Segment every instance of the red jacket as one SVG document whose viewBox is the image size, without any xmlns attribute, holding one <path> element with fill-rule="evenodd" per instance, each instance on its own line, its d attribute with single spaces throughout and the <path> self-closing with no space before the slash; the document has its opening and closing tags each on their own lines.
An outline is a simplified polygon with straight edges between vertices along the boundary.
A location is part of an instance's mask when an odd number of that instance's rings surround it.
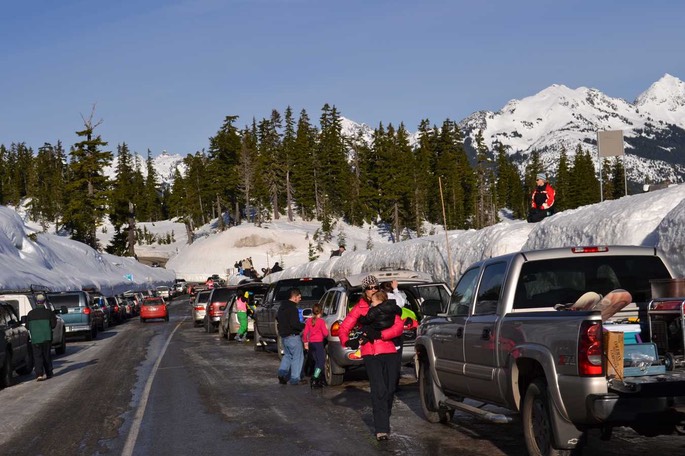
<svg viewBox="0 0 685 456">
<path fill-rule="evenodd" d="M 316 320 L 312 319 L 308 319 L 305 323 L 305 327 L 302 333 L 302 339 L 304 343 L 311 342 L 323 342 L 328 335 L 328 330 L 325 321 L 319 316 Z"/>
<path fill-rule="evenodd" d="M 403 332 L 403 322 L 399 315 L 395 315 L 395 323 L 391 327 L 381 331 L 381 339 L 374 340 L 360 345 L 361 357 L 382 354 L 389 354 L 398 352 L 392 339 L 399 337 Z M 360 316 L 366 315 L 369 309 L 369 304 L 363 296 L 356 305 L 350 311 L 340 326 L 339 338 L 343 347 L 349 339 L 349 333 L 357 325 L 357 321 Z"/>
<path fill-rule="evenodd" d="M 555 192 L 553 188 L 549 183 L 545 183 L 544 189 L 540 190 L 539 191 L 539 187 L 536 187 L 532 194 L 531 199 L 531 207 L 537 209 L 546 210 L 553 206 L 555 199 Z"/>
</svg>

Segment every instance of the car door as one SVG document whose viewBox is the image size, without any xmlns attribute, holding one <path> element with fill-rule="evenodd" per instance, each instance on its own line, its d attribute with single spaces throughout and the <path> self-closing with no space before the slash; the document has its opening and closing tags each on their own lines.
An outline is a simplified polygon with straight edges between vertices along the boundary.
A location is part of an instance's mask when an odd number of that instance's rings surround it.
<svg viewBox="0 0 685 456">
<path fill-rule="evenodd" d="M 435 370 L 440 383 L 446 391 L 462 394 L 466 392 L 467 387 L 464 380 L 464 329 L 472 301 L 473 302 L 477 281 L 480 271 L 479 267 L 474 267 L 463 274 L 451 296 L 450 301 L 445 314 L 440 314 L 446 321 L 436 325 L 430 334 L 435 356 Z"/>
<path fill-rule="evenodd" d="M 497 342 L 496 327 L 499 320 L 498 310 L 500 303 L 507 266 L 505 261 L 485 265 L 479 285 L 474 304 L 464 330 L 465 362 L 464 370 L 470 395 L 485 400 L 498 398 L 500 394 L 497 385 L 495 375 L 497 363 Z"/>
</svg>

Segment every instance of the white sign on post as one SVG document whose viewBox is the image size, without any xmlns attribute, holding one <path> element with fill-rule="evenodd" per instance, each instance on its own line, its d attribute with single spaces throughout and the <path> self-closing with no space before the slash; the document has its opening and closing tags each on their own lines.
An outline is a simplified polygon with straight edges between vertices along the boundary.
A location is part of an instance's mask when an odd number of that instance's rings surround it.
<svg viewBox="0 0 685 456">
<path fill-rule="evenodd" d="M 612 130 L 608 131 L 598 131 L 598 153 L 599 157 L 603 157 L 620 156 L 624 155 L 624 151 L 623 130 Z"/>
</svg>

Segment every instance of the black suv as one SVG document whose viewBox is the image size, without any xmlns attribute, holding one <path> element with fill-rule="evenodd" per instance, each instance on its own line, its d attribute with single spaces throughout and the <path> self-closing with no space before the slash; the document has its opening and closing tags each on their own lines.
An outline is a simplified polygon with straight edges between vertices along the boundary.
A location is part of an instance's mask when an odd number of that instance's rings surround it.
<svg viewBox="0 0 685 456">
<path fill-rule="evenodd" d="M 283 353 L 277 328 L 276 315 L 281 303 L 289 299 L 291 288 L 298 288 L 302 295 L 302 299 L 298 305 L 298 309 L 306 316 L 311 313 L 311 307 L 323 296 L 326 291 L 335 285 L 335 280 L 330 278 L 314 277 L 316 278 L 304 278 L 284 279 L 271 283 L 266 293 L 261 306 L 256 309 L 254 316 L 254 333 L 255 349 L 264 348 L 270 343 L 277 342 L 279 355 Z"/>
<path fill-rule="evenodd" d="M 13 371 L 16 370 L 20 375 L 29 374 L 33 369 L 33 358 L 31 348 L 29 332 L 20 322 L 19 318 L 14 308 L 8 302 L 0 301 L 0 337 L 0 379 L 0 388 L 8 387 L 12 385 Z"/>
</svg>

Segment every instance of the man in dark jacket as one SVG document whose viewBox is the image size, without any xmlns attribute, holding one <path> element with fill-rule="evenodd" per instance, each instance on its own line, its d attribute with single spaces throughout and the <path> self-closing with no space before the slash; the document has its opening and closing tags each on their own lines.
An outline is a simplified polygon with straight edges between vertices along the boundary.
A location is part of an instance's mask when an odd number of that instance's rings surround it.
<svg viewBox="0 0 685 456">
<path fill-rule="evenodd" d="M 27 325 L 30 333 L 35 365 L 35 370 L 37 377 L 37 381 L 43 381 L 53 376 L 53 367 L 51 355 L 52 341 L 52 331 L 58 323 L 54 312 L 46 308 L 46 296 L 41 293 L 35 296 L 36 302 L 36 307 L 27 314 Z"/>
<path fill-rule="evenodd" d="M 303 350 L 303 346 L 300 334 L 304 328 L 304 324 L 300 320 L 297 305 L 302 299 L 300 289 L 294 288 L 290 290 L 290 298 L 279 306 L 276 317 L 279 335 L 283 343 L 284 353 L 278 371 L 278 377 L 279 383 L 284 384 L 289 383 L 293 385 L 306 384 L 306 380 L 301 380 L 300 377 L 304 360 Z"/>
</svg>

